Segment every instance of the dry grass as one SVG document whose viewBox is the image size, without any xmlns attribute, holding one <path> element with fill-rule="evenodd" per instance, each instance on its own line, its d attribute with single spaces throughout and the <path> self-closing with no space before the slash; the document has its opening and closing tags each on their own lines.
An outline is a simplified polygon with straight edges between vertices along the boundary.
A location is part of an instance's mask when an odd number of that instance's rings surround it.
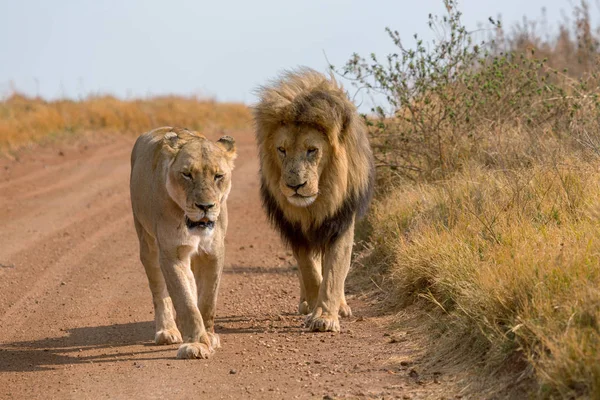
<svg viewBox="0 0 600 400">
<path fill-rule="evenodd" d="M 418 39 L 413 49 L 405 47 L 396 31 L 388 31 L 398 50 L 380 63 L 374 55 L 367 59 L 354 55 L 339 72 L 362 86 L 384 94 L 388 101 L 368 118 L 378 170 L 379 191 L 367 222 L 362 226 L 369 251 L 357 260 L 351 280 L 384 296 L 389 311 L 419 310 L 431 339 L 431 352 L 425 357 L 468 369 L 467 394 L 477 398 L 514 397 L 514 390 L 531 390 L 534 398 L 600 398 L 600 73 L 600 31 L 591 28 L 587 2 L 574 8 L 574 28 L 561 26 L 554 39 L 541 40 L 528 23 L 508 35 L 497 25 L 495 42 L 474 44 L 454 0 L 446 0 L 448 16 L 430 18 L 430 26 L 447 35 L 429 46 Z M 403 330 L 412 320 L 400 317 Z"/>
<path fill-rule="evenodd" d="M 0 149 L 6 149 L 37 141 L 47 136 L 90 131 L 101 131 L 138 134 L 155 127 L 169 125 L 179 126 L 197 130 L 214 129 L 229 129 L 246 128 L 251 120 L 247 106 L 240 104 L 225 104 L 188 97 L 167 96 L 141 100 L 124 101 L 110 96 L 90 97 L 81 101 L 60 100 L 51 102 L 36 98 L 29 98 L 19 94 L 15 94 L 0 103 Z"/>
<path fill-rule="evenodd" d="M 596 167 L 574 160 L 553 169 L 541 166 L 519 171 L 499 171 L 473 166 L 443 183 L 403 185 L 377 201 L 370 216 L 371 236 L 374 248 L 370 259 L 371 275 L 383 276 L 392 306 L 401 307 L 420 299 L 425 299 L 444 315 L 435 324 L 447 331 L 437 345 L 455 349 L 458 343 L 477 343 L 474 358 L 490 372 L 517 353 L 522 353 L 534 367 L 542 395 L 572 397 L 583 395 L 600 398 L 600 231 L 598 224 L 600 213 L 600 174 Z"/>
</svg>

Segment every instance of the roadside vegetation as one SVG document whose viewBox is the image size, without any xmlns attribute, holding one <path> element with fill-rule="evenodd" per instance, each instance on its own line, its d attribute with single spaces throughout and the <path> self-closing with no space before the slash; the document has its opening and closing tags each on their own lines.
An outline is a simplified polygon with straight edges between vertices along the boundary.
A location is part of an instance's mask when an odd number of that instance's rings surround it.
<svg viewBox="0 0 600 400">
<path fill-rule="evenodd" d="M 486 29 L 470 32 L 462 25 L 460 9 L 454 0 L 446 0 L 447 15 L 430 17 L 429 26 L 438 36 L 434 43 L 424 43 L 417 35 L 410 47 L 392 30 L 387 30 L 398 51 L 380 60 L 374 53 L 366 58 L 356 54 L 343 66 L 333 70 L 383 100 L 366 118 L 370 127 L 380 188 L 370 214 L 360 230 L 365 246 L 355 265 L 352 280 L 375 288 L 390 311 L 419 310 L 434 343 L 429 353 L 447 354 L 448 360 L 460 359 L 483 377 L 488 396 L 509 396 L 520 384 L 536 398 L 600 398 L 600 135 L 600 34 L 591 25 L 589 6 L 585 1 L 574 7 L 572 18 L 554 31 L 536 32 L 536 23 L 525 22 L 508 30 L 491 18 Z M 515 379 L 498 380 L 499 371 L 509 372 Z"/>
<path fill-rule="evenodd" d="M 111 96 L 92 96 L 80 101 L 65 100 L 49 101 L 39 98 L 28 97 L 15 93 L 0 103 L 0 149 L 6 150 L 54 136 L 62 136 L 87 132 L 127 133 L 138 134 L 158 126 L 173 125 L 201 131 L 208 129 L 246 129 L 251 119 L 247 106 L 243 104 L 231 104 L 199 99 L 194 97 L 168 96 L 131 100 L 121 100 Z"/>
</svg>

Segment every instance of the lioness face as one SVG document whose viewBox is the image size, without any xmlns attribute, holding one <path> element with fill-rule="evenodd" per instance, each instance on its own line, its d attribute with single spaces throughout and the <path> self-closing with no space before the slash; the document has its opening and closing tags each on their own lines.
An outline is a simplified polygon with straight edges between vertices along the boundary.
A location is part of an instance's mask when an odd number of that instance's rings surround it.
<svg viewBox="0 0 600 400">
<path fill-rule="evenodd" d="M 199 233 L 211 233 L 220 214 L 221 206 L 227 198 L 231 187 L 231 180 L 232 160 L 236 150 L 223 148 L 219 142 L 213 143 L 208 140 L 199 140 L 185 144 L 177 153 L 169 169 L 167 183 L 168 193 L 184 212 L 186 225 L 189 230 L 199 230 Z"/>
<path fill-rule="evenodd" d="M 319 181 L 323 168 L 327 164 L 329 156 L 329 146 L 324 134 L 316 129 L 304 126 L 298 126 L 290 127 L 284 126 L 276 133 L 274 142 L 281 168 L 281 175 L 279 183 L 280 190 L 291 204 L 300 207 L 310 206 L 317 198 L 319 194 Z"/>
</svg>

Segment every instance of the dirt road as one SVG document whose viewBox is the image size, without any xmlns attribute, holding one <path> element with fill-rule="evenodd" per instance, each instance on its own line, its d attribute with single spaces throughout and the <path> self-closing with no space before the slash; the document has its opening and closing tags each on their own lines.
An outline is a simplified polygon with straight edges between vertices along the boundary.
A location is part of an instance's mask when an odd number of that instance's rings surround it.
<svg viewBox="0 0 600 400">
<path fill-rule="evenodd" d="M 390 340 L 381 320 L 355 295 L 348 298 L 356 316 L 342 322 L 342 333 L 307 333 L 296 313 L 299 292 L 293 260 L 263 216 L 258 195 L 257 160 L 251 132 L 235 134 L 239 151 L 229 204 L 230 216 L 225 271 L 220 292 L 216 331 L 220 334 L 222 346 L 211 360 L 175 360 L 177 346 L 155 346 L 152 341 L 154 335 L 152 302 L 143 268 L 138 258 L 138 245 L 132 222 L 128 190 L 129 156 L 134 139 L 122 137 L 82 138 L 71 144 L 58 143 L 20 152 L 15 159 L 0 159 L 0 399 L 66 398 L 165 399 L 278 398 L 440 398 L 445 382 L 418 370 L 416 346 L 411 343 L 410 334 L 403 340 Z"/>
</svg>

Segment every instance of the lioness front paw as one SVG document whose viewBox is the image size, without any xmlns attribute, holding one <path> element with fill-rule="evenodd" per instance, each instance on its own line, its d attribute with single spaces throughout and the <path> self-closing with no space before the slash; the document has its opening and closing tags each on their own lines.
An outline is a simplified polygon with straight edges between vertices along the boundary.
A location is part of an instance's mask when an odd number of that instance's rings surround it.
<svg viewBox="0 0 600 400">
<path fill-rule="evenodd" d="M 203 343 L 195 342 L 190 343 L 185 343 L 180 346 L 177 355 L 177 359 L 208 359 L 215 352 L 212 348 Z"/>
<path fill-rule="evenodd" d="M 339 320 L 337 314 L 338 313 L 332 314 L 328 312 L 323 312 L 322 308 L 318 307 L 305 319 L 305 325 L 310 331 L 325 332 L 329 331 L 334 332 L 340 332 L 340 327 Z"/>
<path fill-rule="evenodd" d="M 342 317 L 346 318 L 347 317 L 351 317 L 352 315 L 351 307 L 346 304 L 341 304 L 339 310 L 339 315 Z"/>
<path fill-rule="evenodd" d="M 310 313 L 310 309 L 309 305 L 307 301 L 303 301 L 299 303 L 298 309 L 298 313 L 302 315 L 307 315 Z"/>
<path fill-rule="evenodd" d="M 182 338 L 180 333 L 176 327 L 172 329 L 166 329 L 156 332 L 155 337 L 155 343 L 158 345 L 168 345 L 182 342 Z"/>
</svg>

